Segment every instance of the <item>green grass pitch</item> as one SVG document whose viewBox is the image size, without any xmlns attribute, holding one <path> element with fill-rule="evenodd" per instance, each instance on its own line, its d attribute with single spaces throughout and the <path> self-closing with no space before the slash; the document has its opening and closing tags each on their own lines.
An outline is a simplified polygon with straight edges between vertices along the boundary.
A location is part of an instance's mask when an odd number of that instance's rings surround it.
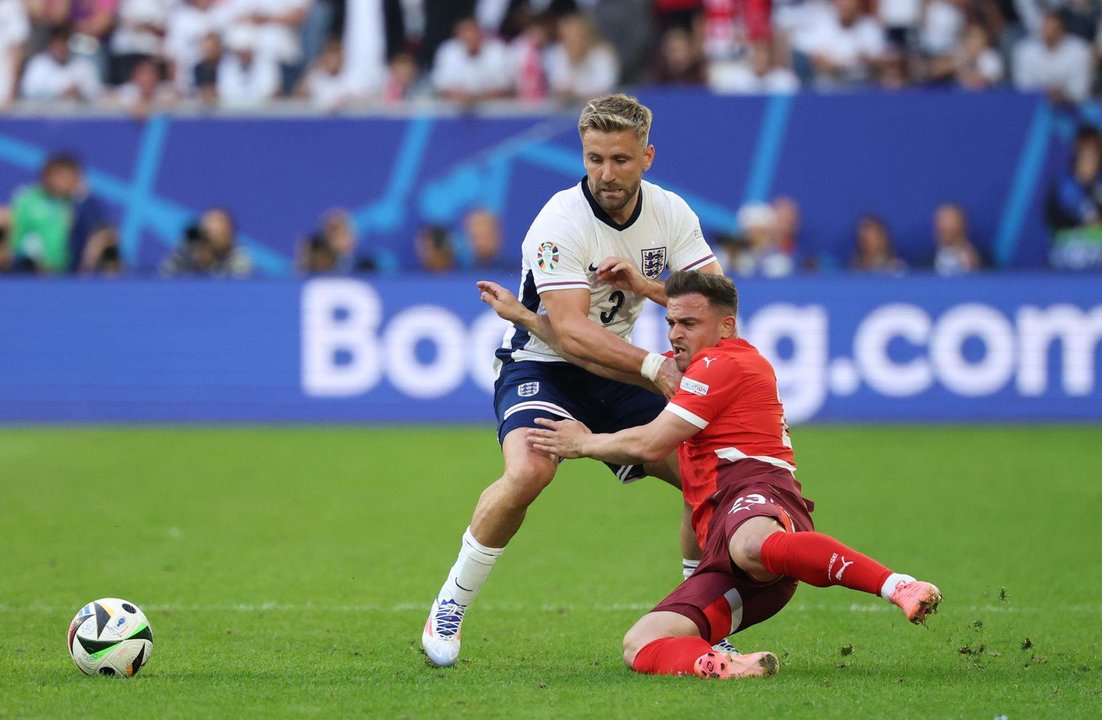
<svg viewBox="0 0 1102 720">
<path fill-rule="evenodd" d="M 462 661 L 452 669 L 429 668 L 419 650 L 419 635 L 429 603 L 452 562 L 474 501 L 500 468 L 499 451 L 490 428 L 48 429 L 0 431 L 0 717 L 98 717 L 663 718 L 1102 718 L 1102 431 L 1097 427 L 810 427 L 793 431 L 801 477 L 819 528 L 897 569 L 937 582 L 947 598 L 927 627 L 912 626 L 882 600 L 844 590 L 802 587 L 780 616 L 735 637 L 743 650 L 770 649 L 781 658 L 781 674 L 765 681 L 722 682 L 636 675 L 621 665 L 618 648 L 624 631 L 679 580 L 678 497 L 652 479 L 624 487 L 593 461 L 570 461 L 534 507 L 467 618 Z M 133 681 L 82 676 L 71 662 L 64 640 L 70 618 L 84 603 L 102 596 L 126 597 L 144 607 L 156 636 L 152 660 Z"/>
</svg>

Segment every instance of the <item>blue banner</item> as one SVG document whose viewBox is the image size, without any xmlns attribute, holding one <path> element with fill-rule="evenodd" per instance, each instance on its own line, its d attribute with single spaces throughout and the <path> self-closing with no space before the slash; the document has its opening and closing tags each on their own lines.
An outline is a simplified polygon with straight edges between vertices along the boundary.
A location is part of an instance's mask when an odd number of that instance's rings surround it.
<svg viewBox="0 0 1102 720">
<path fill-rule="evenodd" d="M 179 241 L 186 226 L 205 208 L 228 207 L 237 218 L 242 240 L 262 275 L 290 276 L 297 242 L 316 228 L 323 213 L 336 206 L 349 210 L 358 233 L 361 252 L 400 270 L 417 267 L 413 238 L 426 224 L 459 228 L 466 211 L 485 207 L 502 217 L 505 267 L 518 260 L 520 244 L 532 219 L 551 195 L 579 181 L 583 171 L 576 110 L 551 115 L 431 116 L 372 118 L 152 118 L 144 122 L 127 119 L 0 118 L 0 205 L 23 183 L 34 182 L 44 157 L 59 150 L 75 151 L 83 158 L 92 191 L 105 201 L 118 224 L 124 258 L 132 271 L 151 273 Z M 743 203 L 791 195 L 804 211 L 800 254 L 819 257 L 824 267 L 844 267 L 853 255 L 856 221 L 867 212 L 884 217 L 900 253 L 915 267 L 928 263 L 933 252 L 932 216 L 939 203 L 958 202 L 969 216 L 973 241 L 998 266 L 1037 267 L 1046 265 L 1049 240 L 1043 217 L 1044 200 L 1054 170 L 1068 162 L 1064 149 L 1075 128 L 1055 116 L 1041 96 L 998 91 L 982 93 L 929 92 L 816 94 L 776 97 L 719 97 L 703 91 L 654 91 L 640 93 L 655 114 L 651 139 L 658 152 L 647 178 L 681 194 L 699 215 L 707 237 L 737 232 L 736 213 Z"/>
<path fill-rule="evenodd" d="M 505 327 L 478 299 L 473 278 L 407 279 L 372 282 L 341 278 L 301 282 L 12 280 L 0 282 L 0 304 L 6 312 L 0 349 L 0 420 L 11 425 L 29 422 L 492 422 L 493 352 Z M 790 421 L 1102 421 L 1102 288 L 1098 281 L 1051 275 L 1010 274 L 952 279 L 917 276 L 904 278 L 832 277 L 740 282 L 741 332 L 773 361 Z M 635 342 L 652 349 L 666 348 L 661 309 L 649 305 L 636 329 Z"/>
</svg>

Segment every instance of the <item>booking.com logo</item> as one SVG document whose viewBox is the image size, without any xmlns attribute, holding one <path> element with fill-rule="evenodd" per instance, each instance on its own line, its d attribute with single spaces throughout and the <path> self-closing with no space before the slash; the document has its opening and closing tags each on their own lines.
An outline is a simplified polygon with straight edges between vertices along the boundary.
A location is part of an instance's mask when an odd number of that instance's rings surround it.
<svg viewBox="0 0 1102 720">
<path fill-rule="evenodd" d="M 1009 313 L 987 304 L 971 302 L 954 305 L 937 314 L 913 303 L 889 303 L 872 306 L 859 317 L 850 338 L 833 338 L 830 311 L 822 304 L 769 304 L 739 321 L 742 334 L 773 362 L 789 421 L 800 422 L 814 418 L 829 397 L 846 397 L 862 391 L 885 399 L 917 397 L 938 386 L 959 397 L 976 398 L 992 395 L 1011 387 L 1019 398 L 1041 397 L 1052 390 L 1072 399 L 1093 394 L 1097 375 L 1096 351 L 1102 338 L 1102 305 L 1087 309 L 1061 303 L 1044 306 L 1021 305 Z M 386 317 L 380 295 L 367 283 L 343 278 L 310 281 L 303 287 L 301 304 L 302 388 L 306 395 L 317 398 L 354 397 L 369 393 L 385 379 L 400 392 L 414 400 L 444 399 L 469 380 L 489 395 L 495 378 L 491 355 L 501 341 L 505 324 L 487 309 L 469 322 L 449 308 L 427 304 L 409 305 Z M 661 309 L 649 305 L 636 326 L 633 342 L 649 349 L 666 349 Z M 417 352 L 425 343 L 433 346 L 430 353 Z"/>
</svg>

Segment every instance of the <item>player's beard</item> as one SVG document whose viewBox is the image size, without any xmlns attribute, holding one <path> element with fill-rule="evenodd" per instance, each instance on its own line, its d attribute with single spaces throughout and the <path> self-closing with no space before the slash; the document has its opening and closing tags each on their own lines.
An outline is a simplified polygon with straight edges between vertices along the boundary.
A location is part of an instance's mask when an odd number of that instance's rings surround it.
<svg viewBox="0 0 1102 720">
<path fill-rule="evenodd" d="M 615 183 L 598 183 L 595 187 L 591 187 L 591 191 L 601 208 L 611 215 L 620 211 L 626 207 L 637 195 L 642 182 L 637 180 L 634 184 L 627 186 Z M 615 190 L 624 190 L 623 198 L 618 200 L 613 200 L 604 196 L 601 191 L 610 189 Z"/>
</svg>

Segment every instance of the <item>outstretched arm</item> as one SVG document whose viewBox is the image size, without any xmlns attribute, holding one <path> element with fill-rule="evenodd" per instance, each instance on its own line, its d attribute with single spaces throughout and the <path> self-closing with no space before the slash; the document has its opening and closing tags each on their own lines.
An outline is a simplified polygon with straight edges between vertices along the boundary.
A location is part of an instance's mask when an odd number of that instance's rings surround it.
<svg viewBox="0 0 1102 720">
<path fill-rule="evenodd" d="M 552 328 L 565 352 L 582 360 L 632 375 L 639 373 L 654 383 L 664 396 L 670 397 L 676 392 L 681 379 L 681 373 L 673 360 L 654 353 L 650 353 L 627 342 L 620 337 L 589 319 L 590 293 L 588 289 L 565 289 L 541 293 L 541 300 L 546 308 Z"/>
<path fill-rule="evenodd" d="M 564 351 L 547 315 L 541 315 L 528 310 L 516 297 L 513 293 L 496 283 L 489 281 L 478 281 L 476 284 L 480 291 L 480 299 L 492 308 L 499 317 L 516 325 L 523 327 L 549 346 L 554 351 L 574 364 L 596 375 L 621 382 L 637 385 L 654 392 L 659 392 L 656 386 L 638 373 L 629 373 L 606 367 L 597 363 L 585 361 Z"/>
<path fill-rule="evenodd" d="M 591 294 L 589 289 L 568 288 L 541 292 L 540 299 L 546 310 L 550 323 L 563 351 L 586 362 L 594 363 L 626 373 L 639 373 L 648 352 L 633 345 L 590 319 Z"/>
<path fill-rule="evenodd" d="M 663 411 L 651 422 L 645 425 L 633 427 L 611 434 L 592 434 L 584 424 L 571 420 L 556 421 L 538 417 L 535 422 L 543 427 L 527 429 L 528 442 L 534 449 L 564 458 L 588 457 L 617 464 L 635 464 L 660 460 L 676 450 L 680 443 L 699 432 L 699 428 L 671 412 Z"/>
</svg>

